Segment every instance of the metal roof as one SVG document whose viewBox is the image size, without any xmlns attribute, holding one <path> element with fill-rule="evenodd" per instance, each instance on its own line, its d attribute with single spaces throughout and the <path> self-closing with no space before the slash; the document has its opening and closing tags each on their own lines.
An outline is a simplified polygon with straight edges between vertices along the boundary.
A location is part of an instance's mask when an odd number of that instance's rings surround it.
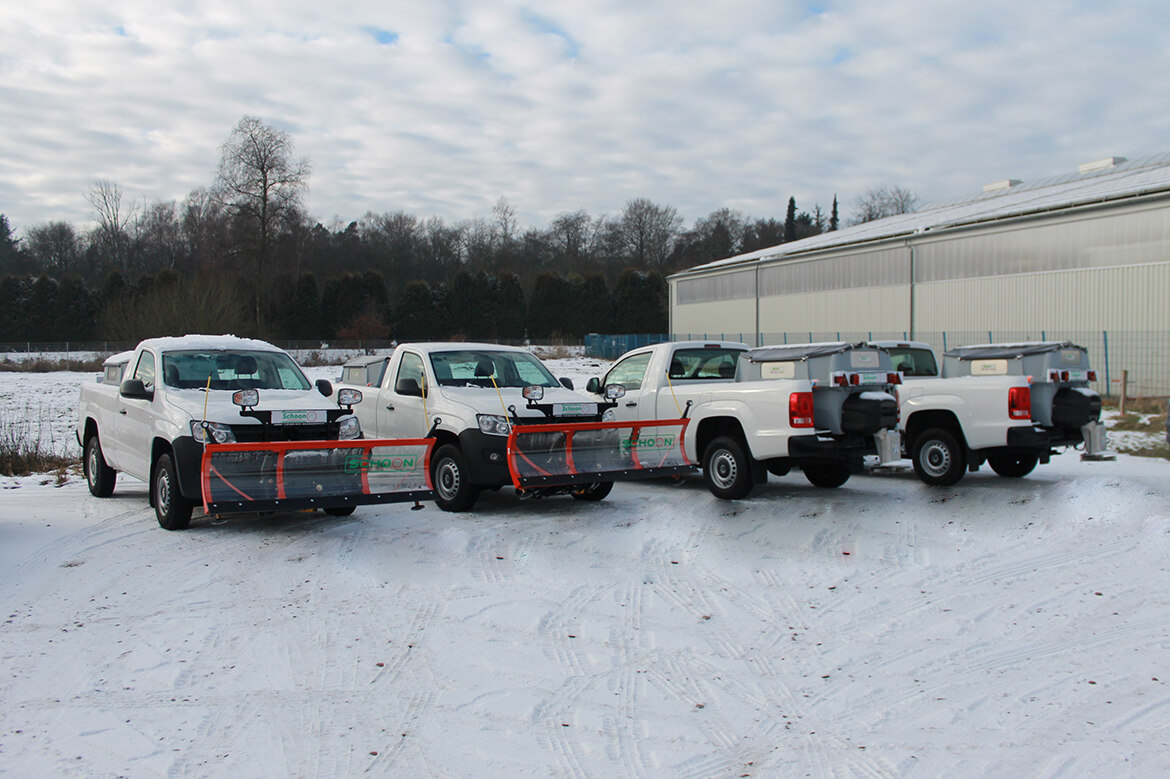
<svg viewBox="0 0 1170 779">
<path fill-rule="evenodd" d="M 896 215 L 708 263 L 674 274 L 672 278 L 829 249 L 1049 211 L 1053 211 L 1162 192 L 1170 193 L 1170 152 L 1131 161 L 1114 158 L 1084 165 L 1076 172 L 1028 182 L 1004 181 L 972 195 L 932 202 L 912 213 Z"/>
</svg>

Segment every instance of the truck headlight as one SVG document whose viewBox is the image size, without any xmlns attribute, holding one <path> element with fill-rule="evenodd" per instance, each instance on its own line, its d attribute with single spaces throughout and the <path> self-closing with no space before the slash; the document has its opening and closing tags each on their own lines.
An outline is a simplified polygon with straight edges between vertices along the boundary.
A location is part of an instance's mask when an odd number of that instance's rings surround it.
<svg viewBox="0 0 1170 779">
<path fill-rule="evenodd" d="M 498 415 L 477 414 L 477 421 L 480 431 L 486 434 L 506 436 L 510 434 L 511 430 L 511 423 L 506 417 Z"/>
<path fill-rule="evenodd" d="M 235 443 L 236 439 L 230 427 L 226 424 L 199 420 L 191 420 L 190 425 L 193 438 L 199 443 L 203 444 L 212 443 L 222 444 L 227 443 Z"/>
<path fill-rule="evenodd" d="M 604 411 L 601 418 L 602 422 L 612 422 L 616 421 L 616 414 L 612 408 Z"/>
<path fill-rule="evenodd" d="M 361 433 L 360 422 L 356 416 L 349 416 L 340 420 L 339 427 L 339 440 L 346 440 L 361 438 Z"/>
</svg>

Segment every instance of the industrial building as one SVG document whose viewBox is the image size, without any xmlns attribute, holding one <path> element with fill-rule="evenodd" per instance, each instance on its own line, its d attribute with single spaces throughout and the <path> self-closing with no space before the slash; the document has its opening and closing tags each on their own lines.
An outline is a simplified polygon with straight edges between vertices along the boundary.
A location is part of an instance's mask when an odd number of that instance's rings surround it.
<svg viewBox="0 0 1170 779">
<path fill-rule="evenodd" d="M 1124 371 L 1130 395 L 1170 395 L 1170 153 L 1131 161 L 1113 157 L 1084 164 L 1074 173 L 1028 182 L 1008 179 L 991 183 L 973 195 L 932 203 L 913 213 L 889 217 L 695 267 L 669 277 L 671 335 L 677 338 L 722 336 L 757 345 L 801 341 L 905 338 L 929 342 L 938 349 L 992 341 L 1071 340 L 1089 348 L 1103 393 L 1117 394 Z"/>
</svg>

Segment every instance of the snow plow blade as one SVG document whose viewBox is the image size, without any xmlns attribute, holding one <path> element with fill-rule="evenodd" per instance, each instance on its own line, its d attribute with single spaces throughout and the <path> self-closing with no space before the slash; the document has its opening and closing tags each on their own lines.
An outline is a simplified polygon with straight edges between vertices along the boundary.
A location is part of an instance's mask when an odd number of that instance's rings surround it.
<svg viewBox="0 0 1170 779">
<path fill-rule="evenodd" d="M 696 468 L 687 458 L 682 443 L 689 418 L 632 422 L 615 422 L 513 425 L 507 444 L 507 459 L 514 486 L 518 489 L 664 477 L 694 472 Z"/>
<path fill-rule="evenodd" d="M 367 440 L 274 442 L 211 444 L 205 445 L 201 466 L 201 486 L 204 510 L 209 514 L 242 512 L 289 511 L 433 499 L 429 468 L 434 439 L 371 439 Z"/>
</svg>

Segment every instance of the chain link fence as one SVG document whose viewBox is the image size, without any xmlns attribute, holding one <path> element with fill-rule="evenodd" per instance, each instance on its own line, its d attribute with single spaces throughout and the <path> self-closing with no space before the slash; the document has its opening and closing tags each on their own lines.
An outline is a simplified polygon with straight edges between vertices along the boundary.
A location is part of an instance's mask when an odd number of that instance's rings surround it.
<svg viewBox="0 0 1170 779">
<path fill-rule="evenodd" d="M 940 354 L 953 347 L 989 343 L 1012 343 L 1038 341 L 1069 341 L 1086 348 L 1098 379 L 1093 388 L 1105 396 L 1120 396 L 1124 390 L 1126 397 L 1170 397 L 1170 331 L 1094 331 L 990 330 L 986 331 L 896 332 L 884 331 L 819 331 L 762 333 L 757 339 L 752 332 L 723 332 L 617 335 L 589 334 L 585 339 L 586 354 L 605 359 L 614 359 L 629 350 L 649 344 L 673 340 L 722 340 L 743 342 L 751 346 L 830 341 L 911 340 L 927 343 Z"/>
</svg>

